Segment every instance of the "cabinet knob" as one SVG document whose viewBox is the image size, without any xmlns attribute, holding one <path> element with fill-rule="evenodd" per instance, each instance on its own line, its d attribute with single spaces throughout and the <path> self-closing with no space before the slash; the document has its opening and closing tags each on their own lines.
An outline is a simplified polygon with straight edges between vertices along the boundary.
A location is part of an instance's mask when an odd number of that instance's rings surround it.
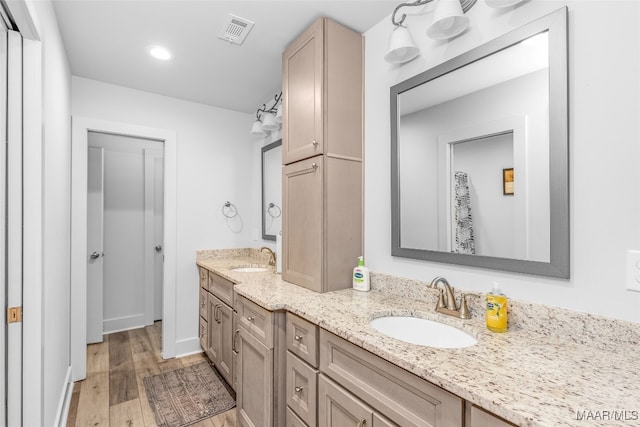
<svg viewBox="0 0 640 427">
<path fill-rule="evenodd" d="M 295 341 L 299 342 L 301 341 L 303 337 L 299 335 L 295 335 L 294 338 Z"/>
<path fill-rule="evenodd" d="M 248 316 L 247 319 L 249 322 L 252 322 L 256 319 L 252 316 Z"/>
<path fill-rule="evenodd" d="M 303 387 L 297 386 L 296 385 L 295 389 L 294 389 L 296 394 L 300 394 L 303 390 Z"/>
<path fill-rule="evenodd" d="M 318 141 L 314 139 L 312 142 L 313 146 L 316 147 L 319 145 Z"/>
</svg>

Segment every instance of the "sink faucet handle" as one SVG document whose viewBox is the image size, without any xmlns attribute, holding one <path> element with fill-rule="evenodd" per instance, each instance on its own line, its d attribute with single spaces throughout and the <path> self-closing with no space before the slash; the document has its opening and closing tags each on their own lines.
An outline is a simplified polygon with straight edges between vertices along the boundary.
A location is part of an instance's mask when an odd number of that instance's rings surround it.
<svg viewBox="0 0 640 427">
<path fill-rule="evenodd" d="M 460 312 L 459 317 L 463 319 L 470 319 L 471 317 L 470 311 L 469 311 L 466 298 L 466 294 L 462 293 L 461 296 L 459 314 Z"/>
<path fill-rule="evenodd" d="M 437 305 L 436 308 L 446 308 L 446 304 L 444 298 L 445 298 L 444 294 L 443 289 L 438 289 L 439 292 Z"/>
</svg>

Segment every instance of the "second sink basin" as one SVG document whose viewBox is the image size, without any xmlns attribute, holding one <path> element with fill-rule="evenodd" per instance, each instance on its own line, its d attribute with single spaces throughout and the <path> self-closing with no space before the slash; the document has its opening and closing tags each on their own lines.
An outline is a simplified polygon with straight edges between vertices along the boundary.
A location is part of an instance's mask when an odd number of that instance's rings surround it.
<svg viewBox="0 0 640 427">
<path fill-rule="evenodd" d="M 387 316 L 374 319 L 370 322 L 370 326 L 379 332 L 387 336 L 403 341 L 414 344 L 438 348 L 462 348 L 471 346 L 476 344 L 477 340 L 470 335 L 454 327 L 434 321 L 420 318 L 405 316 Z"/>
<path fill-rule="evenodd" d="M 269 267 L 251 265 L 247 265 L 245 266 L 239 266 L 231 268 L 230 270 L 236 272 L 264 272 L 269 270 Z"/>
</svg>

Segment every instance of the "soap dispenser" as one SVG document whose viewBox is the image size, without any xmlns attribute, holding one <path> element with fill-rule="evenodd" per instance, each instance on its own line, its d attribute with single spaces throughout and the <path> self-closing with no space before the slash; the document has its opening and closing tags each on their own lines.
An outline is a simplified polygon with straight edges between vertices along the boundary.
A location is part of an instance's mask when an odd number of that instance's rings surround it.
<svg viewBox="0 0 640 427">
<path fill-rule="evenodd" d="M 486 325 L 488 329 L 494 332 L 507 332 L 507 299 L 505 295 L 501 293 L 499 285 L 497 282 L 493 282 L 492 290 L 486 295 Z"/>
<path fill-rule="evenodd" d="M 358 265 L 354 268 L 353 273 L 353 289 L 360 291 L 370 291 L 370 286 L 369 269 L 364 266 L 363 255 L 358 258 Z"/>
</svg>

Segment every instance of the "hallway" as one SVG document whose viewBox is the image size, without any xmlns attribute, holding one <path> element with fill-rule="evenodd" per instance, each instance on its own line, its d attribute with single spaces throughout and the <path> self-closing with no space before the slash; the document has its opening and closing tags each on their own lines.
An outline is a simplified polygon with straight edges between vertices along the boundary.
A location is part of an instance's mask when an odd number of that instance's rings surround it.
<svg viewBox="0 0 640 427">
<path fill-rule="evenodd" d="M 142 378 L 207 360 L 202 353 L 175 359 L 163 360 L 160 353 L 161 343 L 162 322 L 155 322 L 153 326 L 106 335 L 102 343 L 88 345 L 87 350 L 87 379 L 75 383 L 66 427 L 81 426 L 156 426 L 154 414 L 149 405 Z M 193 425 L 201 427 L 235 427 L 235 409 L 236 408 Z"/>
</svg>

